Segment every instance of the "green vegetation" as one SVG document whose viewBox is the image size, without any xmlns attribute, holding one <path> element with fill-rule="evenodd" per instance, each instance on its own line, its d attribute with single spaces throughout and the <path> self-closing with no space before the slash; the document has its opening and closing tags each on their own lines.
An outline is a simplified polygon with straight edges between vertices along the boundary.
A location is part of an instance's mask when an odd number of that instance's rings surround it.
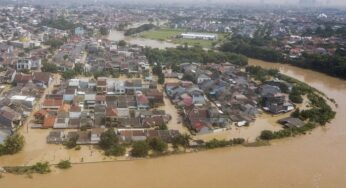
<svg viewBox="0 0 346 188">
<path fill-rule="evenodd" d="M 25 141 L 23 136 L 17 133 L 14 134 L 10 136 L 9 136 L 5 139 L 3 144 L 0 144 L 0 156 L 3 155 L 13 154 L 17 153 L 23 149 Z"/>
<path fill-rule="evenodd" d="M 221 140 L 213 139 L 213 140 L 206 142 L 205 146 L 207 149 L 211 149 L 223 147 L 230 146 L 231 144 L 230 142 L 225 140 Z"/>
<path fill-rule="evenodd" d="M 268 140 L 277 139 L 294 136 L 304 134 L 309 131 L 315 128 L 317 126 L 313 123 L 308 123 L 302 127 L 298 128 L 293 128 L 285 129 L 278 131 L 263 130 L 261 133 L 259 138 L 263 140 Z"/>
<path fill-rule="evenodd" d="M 137 141 L 132 144 L 131 156 L 136 157 L 145 157 L 147 156 L 150 149 L 150 145 L 145 141 Z"/>
<path fill-rule="evenodd" d="M 158 76 L 158 82 L 159 84 L 163 84 L 165 81 L 165 77 L 162 71 L 162 67 L 159 63 L 159 65 L 154 66 L 152 72 L 153 70 L 153 74 Z"/>
<path fill-rule="evenodd" d="M 254 37 L 253 39 L 236 36 L 231 39 L 223 44 L 220 49 L 221 51 L 228 52 L 239 53 L 247 56 L 253 58 L 255 58 L 271 62 L 280 62 L 289 63 L 296 66 L 310 69 L 328 74 L 334 76 L 346 79 L 346 59 L 342 57 L 346 54 L 344 50 L 340 48 L 338 48 L 334 56 L 327 55 L 311 54 L 303 53 L 301 57 L 296 59 L 288 59 L 284 57 L 283 52 L 278 51 L 273 48 L 277 45 L 276 44 L 272 45 L 274 42 L 266 38 L 260 37 Z"/>
<path fill-rule="evenodd" d="M 99 33 L 104 36 L 108 35 L 110 31 L 109 30 L 109 29 L 105 27 L 101 27 L 99 30 Z"/>
<path fill-rule="evenodd" d="M 63 143 L 66 147 L 66 148 L 71 149 L 76 147 L 77 145 L 77 141 L 79 137 L 76 133 L 75 135 L 71 136 L 68 140 Z"/>
<path fill-rule="evenodd" d="M 245 55 L 252 58 L 257 58 L 263 60 L 272 62 L 276 62 L 283 61 L 283 57 L 281 53 L 275 50 L 268 47 L 258 45 L 259 43 L 262 44 L 267 42 L 261 39 L 253 39 L 245 38 L 238 36 L 237 36 L 226 42 L 221 46 L 220 50 L 225 52 L 229 52 L 238 53 Z M 261 40 L 260 42 L 258 41 Z"/>
<path fill-rule="evenodd" d="M 121 156 L 125 154 L 125 147 L 119 144 L 119 140 L 113 129 L 108 129 L 107 131 L 101 134 L 101 139 L 99 143 L 99 146 L 104 150 L 106 155 L 109 156 Z"/>
<path fill-rule="evenodd" d="M 45 45 L 49 45 L 51 48 L 56 49 L 60 48 L 60 45 L 61 47 L 64 43 L 64 41 L 62 40 L 55 39 L 51 39 L 49 40 L 44 43 Z"/>
<path fill-rule="evenodd" d="M 236 65 L 247 65 L 247 58 L 244 56 L 232 53 L 228 53 L 213 51 L 206 51 L 202 49 L 204 48 L 198 47 L 193 47 L 182 46 L 175 48 L 169 48 L 165 50 L 155 49 L 149 48 L 145 48 L 145 54 L 151 64 L 155 63 L 159 63 L 168 65 L 175 66 L 180 63 L 189 62 L 212 63 L 210 62 L 217 63 L 223 63 L 228 62 L 232 63 Z"/>
<path fill-rule="evenodd" d="M 63 160 L 61 161 L 57 164 L 58 169 L 59 168 L 62 169 L 66 169 L 71 168 L 71 162 L 68 160 Z"/>
<path fill-rule="evenodd" d="M 173 138 L 172 143 L 174 148 L 178 148 L 180 146 L 186 149 L 188 146 L 189 148 L 189 143 L 191 139 L 191 136 L 188 134 L 184 134 L 177 136 Z"/>
<path fill-rule="evenodd" d="M 57 68 L 56 64 L 50 63 L 43 63 L 42 66 L 41 70 L 44 72 L 57 73 L 58 71 L 58 66 Z"/>
<path fill-rule="evenodd" d="M 259 81 L 264 82 L 272 78 L 273 77 L 277 77 L 279 75 L 279 71 L 276 69 L 264 69 L 259 66 L 247 66 L 246 68 L 246 72 L 248 72 L 254 79 Z"/>
<path fill-rule="evenodd" d="M 296 86 L 292 88 L 292 90 L 289 95 L 289 99 L 294 103 L 301 104 L 303 101 L 303 99 L 301 95 L 304 93 L 298 88 L 300 87 L 296 87 Z"/>
<path fill-rule="evenodd" d="M 214 139 L 205 143 L 205 147 L 208 149 L 211 149 L 225 147 L 235 145 L 240 145 L 245 143 L 245 139 L 241 138 L 233 138 L 235 139 L 227 140 L 220 140 Z"/>
<path fill-rule="evenodd" d="M 149 145 L 152 150 L 159 153 L 163 153 L 167 151 L 168 147 L 167 143 L 162 140 L 159 138 L 150 138 L 152 139 L 148 139 L 147 141 Z"/>
<path fill-rule="evenodd" d="M 133 35 L 139 33 L 144 32 L 142 31 L 147 31 L 156 27 L 155 25 L 151 24 L 144 24 L 140 26 L 135 28 L 131 28 L 125 31 L 124 35 L 127 36 Z"/>
<path fill-rule="evenodd" d="M 80 25 L 78 25 L 66 20 L 65 18 L 61 17 L 60 17 L 56 19 L 44 19 L 40 24 L 40 25 L 58 29 L 63 30 L 70 30 L 74 29 L 79 26 Z"/>
<path fill-rule="evenodd" d="M 18 174 L 20 175 L 25 174 L 30 174 L 34 173 L 45 174 L 51 172 L 50 167 L 48 162 L 44 162 L 44 163 L 39 162 L 32 166 L 23 166 L 7 167 L 3 167 L 6 171 L 7 173 Z"/>
</svg>

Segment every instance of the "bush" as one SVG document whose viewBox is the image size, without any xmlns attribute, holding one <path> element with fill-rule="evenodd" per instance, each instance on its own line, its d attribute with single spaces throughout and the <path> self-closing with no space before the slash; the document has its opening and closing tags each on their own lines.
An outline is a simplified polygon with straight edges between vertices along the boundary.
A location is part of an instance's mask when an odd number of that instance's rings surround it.
<svg viewBox="0 0 346 188">
<path fill-rule="evenodd" d="M 272 131 L 268 130 L 263 130 L 260 135 L 260 138 L 263 140 L 270 140 L 274 138 L 274 135 Z"/>
<path fill-rule="evenodd" d="M 113 129 L 108 129 L 107 131 L 101 134 L 99 145 L 102 149 L 106 150 L 111 148 L 113 146 L 117 144 L 118 144 L 119 140 Z"/>
<path fill-rule="evenodd" d="M 118 145 L 114 145 L 110 147 L 110 148 L 105 151 L 105 154 L 108 156 L 123 156 L 125 154 L 126 150 L 124 146 L 120 145 L 116 144 Z"/>
<path fill-rule="evenodd" d="M 231 145 L 231 142 L 225 140 L 221 140 L 213 139 L 213 140 L 206 142 L 206 148 L 211 149 L 222 147 L 225 147 Z"/>
<path fill-rule="evenodd" d="M 74 135 L 68 139 L 68 140 L 64 142 L 64 145 L 69 149 L 71 149 L 77 146 L 77 141 L 79 137 L 77 134 L 75 135 Z"/>
<path fill-rule="evenodd" d="M 235 138 L 231 140 L 232 144 L 237 145 L 243 144 L 245 141 L 245 139 L 243 138 Z"/>
<path fill-rule="evenodd" d="M 68 160 L 63 160 L 61 161 L 57 164 L 57 166 L 58 168 L 63 169 L 67 169 L 71 167 L 71 162 Z"/>
<path fill-rule="evenodd" d="M 131 155 L 134 157 L 145 157 L 147 156 L 150 149 L 150 147 L 146 141 L 136 141 L 138 142 L 134 142 L 132 146 Z"/>
<path fill-rule="evenodd" d="M 21 135 L 16 133 L 6 138 L 3 145 L 0 144 L 0 155 L 10 154 L 14 154 L 20 151 L 24 146 L 25 140 L 24 142 L 24 137 Z"/>
<path fill-rule="evenodd" d="M 51 172 L 50 167 L 48 162 L 44 162 L 44 163 L 39 162 L 37 163 L 33 166 L 31 168 L 33 172 L 41 174 L 45 174 L 50 172 L 50 170 Z"/>
</svg>

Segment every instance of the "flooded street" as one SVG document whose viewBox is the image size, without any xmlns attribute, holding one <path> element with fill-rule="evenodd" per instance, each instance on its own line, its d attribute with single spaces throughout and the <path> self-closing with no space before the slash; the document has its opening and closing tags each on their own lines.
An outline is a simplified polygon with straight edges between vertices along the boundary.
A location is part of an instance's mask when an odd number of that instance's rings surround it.
<svg viewBox="0 0 346 188">
<path fill-rule="evenodd" d="M 146 187 L 155 188 L 170 187 L 174 188 L 179 187 L 219 188 L 240 187 L 244 188 L 251 187 L 261 188 L 276 187 L 284 188 L 288 187 L 311 188 L 323 187 L 334 188 L 343 187 L 346 183 L 346 151 L 345 147 L 346 143 L 346 81 L 335 78 L 319 73 L 287 65 L 268 63 L 261 61 L 250 59 L 250 64 L 271 68 L 278 68 L 283 73 L 305 82 L 320 90 L 330 97 L 335 99 L 339 106 L 337 110 L 338 112 L 332 123 L 324 128 L 317 128 L 311 134 L 272 142 L 272 146 L 249 148 L 240 147 L 219 149 L 196 153 L 185 154 L 145 160 L 74 165 L 71 169 L 64 171 L 55 170 L 51 173 L 46 175 L 34 175 L 33 179 L 22 176 L 17 176 L 6 174 L 0 181 L 0 188 L 41 187 L 59 188 L 64 187 L 82 188 L 105 187 Z"/>
</svg>

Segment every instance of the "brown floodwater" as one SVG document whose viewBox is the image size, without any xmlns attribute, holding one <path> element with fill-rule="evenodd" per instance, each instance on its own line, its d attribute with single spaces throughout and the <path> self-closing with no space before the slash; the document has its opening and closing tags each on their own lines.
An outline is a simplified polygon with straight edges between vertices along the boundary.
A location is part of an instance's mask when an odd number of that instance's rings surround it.
<svg viewBox="0 0 346 188">
<path fill-rule="evenodd" d="M 220 187 L 263 188 L 274 187 L 287 188 L 291 187 L 308 188 L 326 187 L 331 188 L 345 187 L 346 181 L 346 114 L 346 81 L 330 77 L 323 74 L 286 65 L 269 63 L 250 59 L 250 64 L 271 68 L 278 68 L 281 72 L 305 82 L 325 93 L 330 97 L 335 99 L 338 105 L 336 118 L 324 128 L 318 128 L 308 135 L 285 139 L 273 142 L 271 146 L 246 148 L 242 147 L 220 149 L 188 154 L 176 155 L 154 159 L 131 161 L 74 165 L 71 169 L 64 171 L 55 170 L 51 173 L 46 175 L 36 175 L 31 179 L 25 176 L 5 175 L 0 181 L 0 188 L 20 188 L 24 187 L 33 188 L 47 187 L 54 188 L 69 187 L 73 188 L 116 187 L 146 187 L 155 188 L 170 187 L 174 188 L 179 187 L 220 188 Z"/>
</svg>

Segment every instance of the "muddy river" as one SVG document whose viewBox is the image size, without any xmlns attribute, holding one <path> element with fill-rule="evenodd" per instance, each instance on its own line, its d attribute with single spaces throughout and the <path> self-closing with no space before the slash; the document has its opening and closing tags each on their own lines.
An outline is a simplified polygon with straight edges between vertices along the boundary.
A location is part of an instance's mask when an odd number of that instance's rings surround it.
<svg viewBox="0 0 346 188">
<path fill-rule="evenodd" d="M 244 188 L 251 187 L 263 188 L 276 187 L 284 188 L 288 187 L 311 188 L 323 187 L 334 188 L 345 187 L 346 181 L 346 118 L 345 114 L 346 108 L 346 81 L 330 77 L 323 74 L 286 65 L 268 63 L 256 60 L 250 60 L 250 64 L 271 68 L 278 68 L 283 73 L 303 81 L 324 92 L 330 97 L 335 99 L 339 106 L 337 116 L 326 128 L 319 128 L 307 135 L 273 142 L 271 146 L 247 148 L 242 147 L 219 149 L 196 153 L 178 155 L 154 159 L 133 161 L 86 164 L 74 165 L 71 169 L 64 171 L 55 170 L 51 173 L 46 175 L 35 175 L 31 178 L 6 174 L 0 181 L 0 188 L 16 188 L 29 187 L 38 188 L 42 187 L 59 188 L 64 187 L 68 188 L 121 187 L 146 187 L 155 188 L 170 187 L 175 188 L 180 187 L 219 188 L 240 187 Z"/>
</svg>

